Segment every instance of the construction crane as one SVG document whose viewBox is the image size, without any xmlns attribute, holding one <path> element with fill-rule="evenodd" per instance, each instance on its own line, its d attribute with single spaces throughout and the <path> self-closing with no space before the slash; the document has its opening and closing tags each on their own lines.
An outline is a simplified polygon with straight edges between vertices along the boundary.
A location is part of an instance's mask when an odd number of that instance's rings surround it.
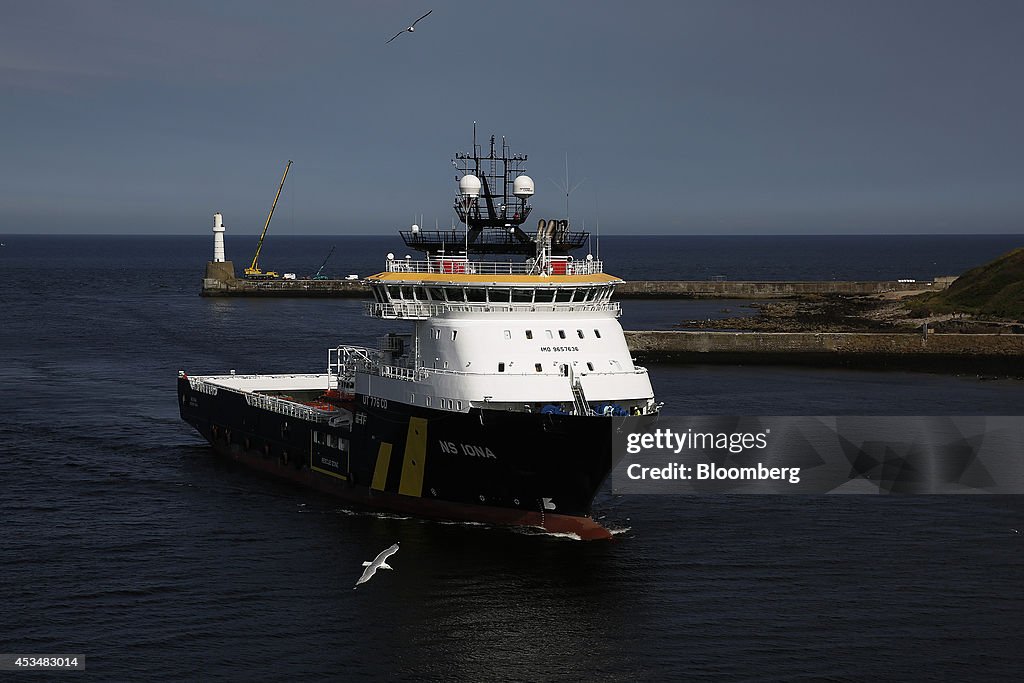
<svg viewBox="0 0 1024 683">
<path fill-rule="evenodd" d="M 331 249 L 329 253 L 320 266 L 315 275 L 312 276 L 311 280 L 326 280 L 329 278 L 327 276 L 322 274 L 323 268 L 325 267 L 331 256 L 335 250 L 335 246 L 332 245 Z"/>
<path fill-rule="evenodd" d="M 273 271 L 263 272 L 258 268 L 258 260 L 264 240 L 285 182 L 290 167 L 293 162 L 289 160 L 284 171 L 278 190 L 271 208 L 265 225 L 260 237 L 254 257 L 251 266 L 245 269 L 244 273 L 246 278 L 255 279 L 268 279 L 278 277 L 278 273 Z"/>
</svg>

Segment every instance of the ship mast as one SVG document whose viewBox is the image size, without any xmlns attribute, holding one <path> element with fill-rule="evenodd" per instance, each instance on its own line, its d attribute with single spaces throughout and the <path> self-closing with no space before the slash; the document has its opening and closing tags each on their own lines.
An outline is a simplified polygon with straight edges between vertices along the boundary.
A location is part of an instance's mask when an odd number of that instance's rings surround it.
<svg viewBox="0 0 1024 683">
<path fill-rule="evenodd" d="M 534 193 L 534 181 L 525 174 L 527 154 L 514 154 L 503 136 L 499 146 L 495 136 L 491 135 L 486 153 L 478 142 L 474 123 L 471 153 L 457 151 L 451 162 L 457 171 L 455 179 L 459 186 L 453 208 L 465 230 L 419 230 L 399 231 L 407 246 L 428 254 L 442 253 L 454 245 L 465 245 L 466 250 L 479 254 L 518 254 L 533 255 L 538 249 L 531 228 L 523 229 L 533 209 L 529 202 Z M 565 227 L 552 234 L 552 251 L 556 254 L 565 254 L 584 245 L 589 235 L 585 232 L 570 232 L 565 222 Z M 479 190 L 474 193 L 466 194 L 466 182 L 474 186 L 479 182 Z"/>
</svg>

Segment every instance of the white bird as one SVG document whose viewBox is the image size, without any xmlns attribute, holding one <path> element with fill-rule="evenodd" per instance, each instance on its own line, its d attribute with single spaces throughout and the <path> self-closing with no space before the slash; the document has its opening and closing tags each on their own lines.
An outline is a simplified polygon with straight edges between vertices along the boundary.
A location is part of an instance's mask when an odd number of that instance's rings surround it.
<svg viewBox="0 0 1024 683">
<path fill-rule="evenodd" d="M 384 44 L 390 43 L 399 36 L 406 32 L 414 32 L 415 28 L 414 28 L 417 23 L 432 13 L 432 9 L 423 15 L 413 22 L 413 24 L 408 27 L 397 33 Z"/>
<path fill-rule="evenodd" d="M 398 552 L 400 544 L 396 543 L 382 552 L 371 562 L 363 562 L 364 571 L 358 580 L 354 589 L 359 585 L 368 581 L 373 577 L 377 569 L 385 569 L 390 570 L 394 569 L 385 562 L 392 555 Z"/>
</svg>

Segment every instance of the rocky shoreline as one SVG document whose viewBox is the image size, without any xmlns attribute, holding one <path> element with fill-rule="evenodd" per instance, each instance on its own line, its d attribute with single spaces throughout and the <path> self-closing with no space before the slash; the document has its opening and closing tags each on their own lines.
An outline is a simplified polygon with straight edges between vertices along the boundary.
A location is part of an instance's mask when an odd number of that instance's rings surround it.
<svg viewBox="0 0 1024 683">
<path fill-rule="evenodd" d="M 939 314 L 932 314 L 903 292 L 895 296 L 847 296 L 839 294 L 828 294 L 802 298 L 750 303 L 751 308 L 757 309 L 757 315 L 722 318 L 718 319 L 684 320 L 674 326 L 679 329 L 766 332 L 814 332 L 818 333 L 851 332 L 907 333 L 920 332 L 925 329 L 938 333 L 988 334 L 1024 334 L 1024 321 L 987 318 L 958 312 Z"/>
</svg>

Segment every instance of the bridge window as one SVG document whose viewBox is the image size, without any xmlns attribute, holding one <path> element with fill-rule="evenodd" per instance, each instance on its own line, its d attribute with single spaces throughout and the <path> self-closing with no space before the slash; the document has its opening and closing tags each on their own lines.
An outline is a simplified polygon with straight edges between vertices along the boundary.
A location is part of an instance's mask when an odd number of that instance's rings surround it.
<svg viewBox="0 0 1024 683">
<path fill-rule="evenodd" d="M 584 332 L 580 329 L 577 330 L 578 336 L 581 339 L 585 338 L 584 337 Z"/>
<path fill-rule="evenodd" d="M 422 301 L 427 301 L 427 294 L 426 290 L 422 287 L 414 287 L 414 294 L 417 300 Z"/>
<path fill-rule="evenodd" d="M 503 362 L 499 362 L 498 365 L 498 372 L 502 374 L 505 370 L 505 363 Z"/>
<path fill-rule="evenodd" d="M 546 337 L 549 339 L 551 339 L 553 338 L 553 334 L 551 330 L 545 330 Z"/>
<path fill-rule="evenodd" d="M 560 289 L 556 290 L 555 297 L 555 302 L 571 302 L 573 294 L 573 289 Z"/>
<path fill-rule="evenodd" d="M 493 289 L 489 288 L 487 292 L 488 294 L 489 301 L 495 303 L 508 303 L 510 300 L 510 290 L 506 289 Z"/>
<path fill-rule="evenodd" d="M 533 335 L 532 330 L 525 330 L 525 335 L 528 340 L 532 340 L 533 339 Z"/>
<path fill-rule="evenodd" d="M 436 301 L 446 301 L 445 288 L 430 288 L 426 291 L 428 291 L 430 298 Z"/>
<path fill-rule="evenodd" d="M 553 301 L 555 292 L 554 290 L 538 290 L 536 294 L 536 303 L 548 303 Z"/>
<path fill-rule="evenodd" d="M 598 329 L 594 329 L 594 331 L 595 337 L 600 339 L 601 338 L 601 334 L 599 330 Z"/>
<path fill-rule="evenodd" d="M 436 328 L 432 328 L 432 338 L 435 340 L 439 340 L 440 332 L 440 330 Z"/>
<path fill-rule="evenodd" d="M 560 340 L 561 339 L 566 339 L 566 334 L 564 330 L 559 330 L 558 332 Z"/>
<path fill-rule="evenodd" d="M 509 330 L 504 330 L 504 337 L 507 341 L 511 339 L 511 331 Z"/>
<path fill-rule="evenodd" d="M 466 289 L 466 297 L 468 302 L 477 303 L 484 303 L 487 301 L 486 294 L 486 290 L 482 289 Z"/>
<path fill-rule="evenodd" d="M 401 298 L 401 294 L 400 290 L 398 286 L 388 286 L 387 291 L 389 298 L 393 300 Z"/>
<path fill-rule="evenodd" d="M 527 289 L 514 289 L 512 292 L 512 303 L 532 303 L 533 301 L 534 291 Z"/>
<path fill-rule="evenodd" d="M 535 371 L 538 372 L 542 372 L 542 364 L 540 363 L 536 363 L 535 366 Z"/>
<path fill-rule="evenodd" d="M 588 370 L 593 371 L 594 371 L 594 367 L 592 362 L 587 362 L 587 364 Z"/>
<path fill-rule="evenodd" d="M 451 333 L 451 337 L 452 341 L 455 341 L 457 337 L 458 331 L 459 330 L 452 330 Z"/>
</svg>

